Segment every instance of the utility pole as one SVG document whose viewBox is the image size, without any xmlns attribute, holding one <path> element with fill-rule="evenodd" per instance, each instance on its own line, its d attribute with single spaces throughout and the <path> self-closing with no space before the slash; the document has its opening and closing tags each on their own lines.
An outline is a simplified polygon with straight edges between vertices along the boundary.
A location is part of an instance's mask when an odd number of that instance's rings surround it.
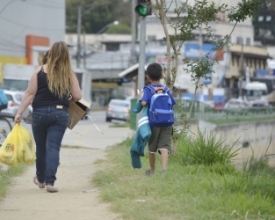
<svg viewBox="0 0 275 220">
<path fill-rule="evenodd" d="M 142 89 L 144 87 L 145 75 L 145 54 L 146 36 L 146 17 L 144 16 L 145 17 L 140 17 L 140 35 L 139 44 L 140 48 L 139 53 L 139 61 L 138 78 L 138 89 Z"/>
<path fill-rule="evenodd" d="M 85 70 L 86 68 L 86 33 L 84 29 L 83 34 L 83 57 L 84 55 L 83 64 Z"/>
<path fill-rule="evenodd" d="M 202 31 L 202 27 L 200 27 L 199 30 L 199 61 L 202 61 L 203 55 L 203 40 Z M 204 100 L 203 93 L 203 89 L 201 86 L 200 91 L 200 101 L 203 102 Z M 203 83 L 203 79 L 201 77 L 199 80 L 200 85 L 204 84 Z"/>
<path fill-rule="evenodd" d="M 78 12 L 77 27 L 77 55 L 76 53 L 77 68 L 81 67 L 80 66 L 80 61 L 81 45 L 80 39 L 81 31 L 81 25 L 82 21 L 81 23 L 82 15 L 82 7 L 80 4 L 78 7 Z"/>
<path fill-rule="evenodd" d="M 242 39 L 241 50 L 240 65 L 241 65 L 239 71 L 239 97 L 241 100 L 242 96 L 242 82 L 244 71 L 244 60 L 243 56 L 244 52 L 244 46 L 243 37 Z"/>
<path fill-rule="evenodd" d="M 135 55 L 136 49 L 136 19 L 135 8 L 135 4 L 136 0 L 131 0 L 131 14 L 132 18 L 130 19 L 132 19 L 131 24 L 131 54 L 129 62 L 129 66 L 131 66 L 135 64 L 136 62 L 136 53 Z"/>
<path fill-rule="evenodd" d="M 140 36 L 139 41 L 139 59 L 138 78 L 138 89 L 143 89 L 145 82 L 144 84 L 145 78 L 145 55 L 146 35 L 146 16 L 151 15 L 152 13 L 151 0 L 137 0 L 137 4 L 135 8 L 134 7 L 135 12 L 139 15 L 140 19 L 139 24 L 140 22 L 140 27 L 139 32 Z M 140 112 L 136 118 L 136 131 L 138 127 L 138 118 L 140 118 Z"/>
<path fill-rule="evenodd" d="M 152 11 L 151 0 L 137 0 L 137 4 L 135 8 L 135 12 L 139 15 L 140 19 L 140 28 L 139 33 L 140 31 L 139 47 L 140 45 L 139 54 L 139 60 L 138 79 L 138 89 L 142 89 L 144 87 L 145 75 L 145 55 L 146 35 L 146 16 L 151 15 L 152 13 Z"/>
</svg>

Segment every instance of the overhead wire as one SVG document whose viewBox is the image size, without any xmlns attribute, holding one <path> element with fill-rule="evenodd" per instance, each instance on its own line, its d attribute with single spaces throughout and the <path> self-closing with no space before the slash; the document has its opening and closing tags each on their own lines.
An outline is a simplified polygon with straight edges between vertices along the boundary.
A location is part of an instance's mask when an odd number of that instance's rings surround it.
<svg viewBox="0 0 275 220">
<path fill-rule="evenodd" d="M 13 24 L 18 26 L 23 27 L 23 30 L 16 34 L 13 39 L 17 38 L 23 32 L 27 29 L 29 28 L 32 29 L 43 30 L 52 31 L 56 31 L 64 28 L 53 28 L 37 27 L 33 27 L 14 21 L 11 20 L 5 17 L 0 15 L 0 19 L 2 19 Z M 14 41 L 9 40 L 2 37 L 0 37 L 1 41 L 4 42 L 2 41 L 18 46 L 17 48 L 12 48 L 6 45 L 1 44 L 1 42 L 0 41 L 0 46 L 3 50 L 10 51 L 14 51 L 21 52 L 24 50 L 28 49 L 32 49 L 33 51 L 33 48 L 27 48 L 27 47 L 14 42 Z M 55 3 L 48 1 L 45 5 L 43 0 L 43 2 L 39 0 L 33 0 L 32 2 L 28 1 L 24 2 L 35 6 L 50 8 L 60 9 L 64 9 L 66 7 L 62 6 L 56 6 L 56 0 Z M 103 54 L 99 56 L 93 56 L 93 55 L 87 58 L 95 62 L 99 62 L 100 61 L 102 62 L 107 61 L 109 62 L 111 60 L 107 59 L 106 55 Z M 112 63 L 119 62 L 121 63 L 121 56 L 119 56 L 120 58 L 119 60 L 115 59 L 112 59 Z M 46 4 L 49 3 L 51 4 Z"/>
<path fill-rule="evenodd" d="M 16 22 L 6 18 L 0 15 L 0 18 L 6 21 L 22 27 L 29 28 L 31 28 L 39 30 L 45 30 L 56 31 L 61 29 L 65 29 L 65 27 L 56 28 L 52 28 L 38 27 L 34 27 L 19 23 L 20 22 Z"/>
<path fill-rule="evenodd" d="M 59 9 L 63 9 L 66 7 L 64 6 L 56 6 L 55 4 L 53 5 L 42 4 L 42 2 L 38 3 L 40 2 L 31 2 L 25 1 L 25 3 L 31 4 L 33 6 L 37 6 L 45 8 L 50 8 Z M 43 3 L 45 3 L 44 1 Z"/>
<path fill-rule="evenodd" d="M 38 4 L 34 2 L 26 1 L 25 0 L 24 4 L 31 4 L 32 6 L 36 6 L 46 8 L 60 9 L 64 9 L 65 8 L 65 4 L 64 6 L 48 5 L 43 4 L 39 3 Z M 17 2 L 21 2 L 19 1 L 10 1 L 1 8 L 0 9 L 0 14 L 1 14 L 12 4 Z"/>
<path fill-rule="evenodd" d="M 55 5 L 56 7 L 57 2 L 59 5 L 59 0 L 54 0 L 50 1 L 52 0 L 47 0 L 47 2 L 44 1 L 46 0 L 31 0 L 38 3 L 47 3 L 48 4 L 49 2 L 50 6 L 51 6 Z M 60 0 L 63 2 L 66 4 L 66 0 Z M 61 6 L 62 8 L 61 4 L 62 5 L 64 4 L 60 2 L 60 8 Z"/>
<path fill-rule="evenodd" d="M 103 63 L 101 62 L 107 63 L 107 62 L 112 65 L 119 63 L 120 64 L 125 62 L 126 64 L 128 60 L 127 57 L 128 57 L 127 54 L 123 55 L 117 55 L 115 59 L 107 59 L 111 57 L 109 56 L 107 56 L 102 53 L 100 53 L 95 56 L 91 55 L 90 57 L 86 57 L 86 61 L 87 59 L 91 62 L 89 63 Z M 27 50 L 25 49 L 30 49 L 30 50 L 39 52 L 40 50 L 35 49 L 18 44 L 16 45 L 20 47 L 15 48 L 5 47 L 5 46 L 0 44 L 0 49 L 7 51 L 14 52 L 24 52 Z M 76 59 L 73 57 L 73 53 L 70 53 L 71 57 L 71 59 Z M 7 39 L 2 39 L 0 38 L 1 40 L 5 40 Z"/>
</svg>

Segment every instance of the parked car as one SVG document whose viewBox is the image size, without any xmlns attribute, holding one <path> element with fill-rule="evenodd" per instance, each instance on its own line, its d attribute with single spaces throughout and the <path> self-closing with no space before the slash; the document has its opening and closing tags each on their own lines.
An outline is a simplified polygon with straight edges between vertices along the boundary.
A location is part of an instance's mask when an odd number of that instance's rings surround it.
<svg viewBox="0 0 275 220">
<path fill-rule="evenodd" d="M 193 111 L 206 111 L 210 109 L 214 109 L 214 105 L 212 101 L 204 101 L 194 100 L 193 109 Z M 179 100 L 177 100 L 177 102 L 181 107 L 182 108 L 186 110 L 189 110 L 193 101 L 193 99 L 187 98 L 183 98 Z"/>
<path fill-rule="evenodd" d="M 267 108 L 271 107 L 267 100 L 252 100 L 248 102 L 247 101 L 247 105 L 251 108 Z"/>
<path fill-rule="evenodd" d="M 240 111 L 245 108 L 248 108 L 248 105 L 241 99 L 233 98 L 231 99 L 225 104 L 224 109 L 231 109 L 240 110 Z"/>
<path fill-rule="evenodd" d="M 232 98 L 225 104 L 224 109 L 226 113 L 235 113 L 239 112 L 241 114 L 245 114 L 249 111 L 254 112 L 268 112 L 271 107 L 267 101 L 263 100 L 257 100 L 245 101 L 241 99 Z"/>
<path fill-rule="evenodd" d="M 7 116 L 13 118 L 15 117 L 18 110 L 24 94 L 24 92 L 20 91 L 14 91 L 4 90 L 5 93 L 8 99 L 8 104 L 7 108 L 2 110 L 1 113 L 2 114 Z M 30 111 L 30 110 L 28 107 L 22 115 L 23 120 L 25 118 L 29 115 Z"/>
<path fill-rule="evenodd" d="M 129 121 L 130 113 L 130 106 L 131 108 L 130 100 L 129 100 L 111 99 L 108 105 L 106 113 L 106 122 L 111 122 L 112 119 L 127 121 Z"/>
</svg>

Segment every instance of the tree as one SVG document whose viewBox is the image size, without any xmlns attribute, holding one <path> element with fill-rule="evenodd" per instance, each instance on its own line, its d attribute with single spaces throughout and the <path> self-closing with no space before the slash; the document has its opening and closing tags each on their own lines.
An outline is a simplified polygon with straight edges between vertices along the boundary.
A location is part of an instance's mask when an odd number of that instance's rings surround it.
<svg viewBox="0 0 275 220">
<path fill-rule="evenodd" d="M 194 31 L 200 29 L 204 29 L 214 46 L 213 52 L 222 49 L 230 47 L 229 39 L 235 28 L 238 23 L 245 20 L 248 17 L 254 17 L 259 9 L 265 6 L 261 0 L 242 0 L 234 7 L 229 8 L 226 4 L 218 5 L 207 0 L 195 0 L 192 7 L 187 0 L 184 3 L 180 0 L 156 0 L 154 5 L 152 5 L 154 13 L 159 19 L 162 25 L 164 31 L 166 44 L 167 44 L 166 56 L 167 60 L 167 65 L 164 70 L 166 85 L 172 89 L 174 86 L 177 74 L 177 69 L 180 56 L 180 51 L 185 41 L 192 40 Z M 187 67 L 185 71 L 190 74 L 195 85 L 195 95 L 197 90 L 202 87 L 201 78 L 206 76 L 206 74 L 213 71 L 213 65 L 218 61 L 210 60 L 209 58 L 210 54 L 209 53 L 197 61 L 186 59 L 183 60 Z M 210 23 L 219 19 L 217 15 L 222 11 L 227 12 L 229 21 L 235 24 L 231 32 L 227 34 L 217 41 L 212 33 Z M 194 97 L 191 105 L 189 115 L 188 117 L 183 117 L 183 129 L 179 132 L 183 132 L 187 126 L 191 115 L 195 99 Z M 169 19 L 167 15 L 172 3 L 175 5 L 174 12 L 177 18 Z M 172 34 L 168 32 L 169 25 L 173 30 Z M 267 0 L 265 1 L 271 3 L 273 0 Z"/>
<path fill-rule="evenodd" d="M 122 24 L 118 24 L 120 25 L 114 25 L 109 27 L 105 32 L 105 33 L 110 34 L 131 34 L 131 29 L 128 25 Z"/>
<path fill-rule="evenodd" d="M 102 1 L 94 0 L 66 0 L 66 24 L 68 33 L 77 33 L 77 24 L 78 6 L 83 4 L 83 13 L 86 13 L 82 17 L 82 26 L 86 33 L 96 33 L 103 27 L 108 24 L 114 22 L 112 21 L 118 20 L 122 24 L 126 25 L 130 27 L 131 19 L 131 13 L 129 13 L 130 5 L 130 1 L 126 2 L 121 0 L 100 0 Z"/>
</svg>

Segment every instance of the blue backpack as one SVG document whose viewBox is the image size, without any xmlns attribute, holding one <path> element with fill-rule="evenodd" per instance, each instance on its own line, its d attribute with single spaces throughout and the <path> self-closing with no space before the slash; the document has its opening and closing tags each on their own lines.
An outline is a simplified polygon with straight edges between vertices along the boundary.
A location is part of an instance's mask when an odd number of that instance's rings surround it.
<svg viewBox="0 0 275 220">
<path fill-rule="evenodd" d="M 2 89 L 0 89 L 0 111 L 7 108 L 8 104 L 8 99 L 6 95 Z"/>
<path fill-rule="evenodd" d="M 171 125 L 174 124 L 174 114 L 171 97 L 168 95 L 169 88 L 165 87 L 163 88 L 165 89 L 157 90 L 151 85 L 147 86 L 153 94 L 151 98 L 150 105 L 148 112 L 149 123 L 151 127 L 166 127 Z"/>
</svg>

